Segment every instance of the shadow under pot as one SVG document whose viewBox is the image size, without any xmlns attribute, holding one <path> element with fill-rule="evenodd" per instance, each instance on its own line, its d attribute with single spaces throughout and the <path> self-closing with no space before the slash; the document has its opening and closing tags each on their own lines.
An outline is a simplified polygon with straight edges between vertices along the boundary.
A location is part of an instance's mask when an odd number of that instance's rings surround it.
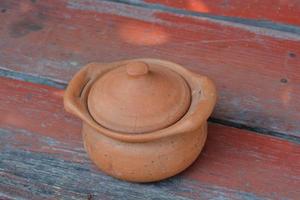
<svg viewBox="0 0 300 200">
<path fill-rule="evenodd" d="M 177 64 L 166 61 L 154 59 L 134 59 L 105 64 L 99 63 L 92 63 L 87 65 L 78 72 L 69 83 L 64 96 L 64 105 L 66 110 L 80 118 L 83 122 L 82 131 L 85 148 L 91 159 L 100 169 L 110 175 L 123 180 L 138 182 L 149 182 L 161 180 L 172 176 L 184 170 L 195 161 L 202 149 L 206 140 L 207 132 L 207 120 L 213 110 L 216 100 L 216 90 L 212 81 L 206 77 L 189 71 Z"/>
</svg>

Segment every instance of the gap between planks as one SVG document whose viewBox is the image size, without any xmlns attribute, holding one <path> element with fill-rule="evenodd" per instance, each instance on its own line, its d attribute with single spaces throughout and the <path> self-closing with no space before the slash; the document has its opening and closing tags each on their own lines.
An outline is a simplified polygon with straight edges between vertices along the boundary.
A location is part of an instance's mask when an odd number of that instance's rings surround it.
<svg viewBox="0 0 300 200">
<path fill-rule="evenodd" d="M 159 4 L 148 3 L 143 1 L 127 0 L 104 0 L 102 1 L 117 3 L 125 4 L 126 5 L 139 7 L 151 10 L 155 10 L 164 12 L 177 15 L 183 15 L 188 17 L 205 18 L 221 23 L 231 23 L 231 25 L 238 24 L 244 24 L 242 25 L 257 27 L 264 28 L 281 32 L 285 32 L 293 34 L 300 36 L 300 28 L 299 26 L 281 23 L 275 22 L 268 20 L 260 20 L 244 18 L 237 17 L 225 16 L 204 13 L 181 9 L 173 7 L 163 5 Z"/>
</svg>

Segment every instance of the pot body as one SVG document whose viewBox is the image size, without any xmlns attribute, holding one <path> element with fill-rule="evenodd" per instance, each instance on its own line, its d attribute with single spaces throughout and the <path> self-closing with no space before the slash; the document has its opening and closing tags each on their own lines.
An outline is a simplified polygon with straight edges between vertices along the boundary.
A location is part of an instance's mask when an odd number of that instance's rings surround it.
<svg viewBox="0 0 300 200">
<path fill-rule="evenodd" d="M 193 163 L 201 152 L 207 137 L 207 122 L 205 121 L 199 128 L 191 132 L 187 132 L 166 137 L 146 142 L 127 142 L 114 139 L 106 136 L 100 132 L 99 132 L 83 121 L 82 130 L 84 145 L 87 152 L 92 161 L 104 172 L 119 179 L 136 182 L 151 182 L 161 180 L 177 174 L 185 169 Z"/>
<path fill-rule="evenodd" d="M 85 147 L 92 161 L 101 169 L 108 174 L 123 180 L 138 182 L 149 182 L 161 180 L 172 176 L 184 170 L 196 160 L 204 145 L 207 134 L 207 120 L 212 112 L 217 98 L 215 85 L 209 78 L 189 71 L 177 64 L 167 61 L 146 58 L 144 59 L 139 59 L 120 61 L 107 64 L 95 63 L 88 64 L 77 73 L 70 82 L 64 94 L 64 105 L 66 110 L 82 119 L 83 123 L 82 133 Z M 97 107 L 93 108 L 89 108 L 88 103 L 92 89 L 100 78 L 105 78 L 104 76 L 121 66 L 126 66 L 126 73 L 131 76 L 146 72 L 139 69 L 128 67 L 130 63 L 135 65 L 141 62 L 153 68 L 164 67 L 177 73 L 183 78 L 187 85 L 190 92 L 190 104 L 185 114 L 174 123 L 149 132 L 138 131 L 137 133 L 129 132 L 123 129 L 118 131 L 108 128 L 95 119 L 91 114 L 91 109 L 97 109 Z M 137 105 L 141 111 L 147 107 L 147 103 L 141 105 L 138 101 Z M 140 77 L 130 77 L 135 80 L 143 80 L 142 83 L 148 82 Z M 159 118 L 158 122 L 170 114 L 164 115 L 158 114 Z M 116 114 L 115 117 L 110 117 L 116 122 L 121 121 Z M 132 89 L 136 90 L 140 87 L 140 83 L 135 85 Z M 151 101 L 147 97 L 139 101 Z M 169 90 L 165 90 L 161 93 L 168 94 Z M 122 100 L 131 102 L 129 97 Z M 163 98 L 164 95 L 157 94 L 157 97 Z M 129 86 L 121 91 L 130 90 Z M 108 86 L 112 82 L 106 81 Z M 169 87 L 174 89 L 172 83 Z M 139 96 L 135 93 L 132 97 Z M 153 89 L 154 93 L 159 89 Z M 148 87 L 146 84 L 142 89 Z M 165 80 L 163 77 L 158 80 Z M 122 104 L 122 102 L 117 103 L 116 105 Z M 96 88 L 102 88 L 101 85 Z M 112 111 L 109 108 L 108 113 Z M 162 85 L 166 83 L 162 81 Z M 182 103 L 175 101 L 181 105 Z"/>
</svg>

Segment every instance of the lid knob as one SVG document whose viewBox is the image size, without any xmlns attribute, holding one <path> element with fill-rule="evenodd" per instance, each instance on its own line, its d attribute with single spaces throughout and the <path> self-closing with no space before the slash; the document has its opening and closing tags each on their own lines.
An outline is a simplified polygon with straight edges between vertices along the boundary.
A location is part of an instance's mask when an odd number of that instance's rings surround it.
<svg viewBox="0 0 300 200">
<path fill-rule="evenodd" d="M 139 76 L 146 75 L 149 71 L 149 67 L 146 63 L 139 61 L 135 62 L 133 62 L 126 64 L 126 71 L 129 76 Z"/>
</svg>

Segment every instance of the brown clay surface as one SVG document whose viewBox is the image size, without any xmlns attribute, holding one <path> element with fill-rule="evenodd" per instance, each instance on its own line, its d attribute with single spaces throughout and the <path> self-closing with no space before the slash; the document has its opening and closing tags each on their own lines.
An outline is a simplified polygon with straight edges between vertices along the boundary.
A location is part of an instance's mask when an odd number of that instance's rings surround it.
<svg viewBox="0 0 300 200">
<path fill-rule="evenodd" d="M 83 120 L 84 125 L 82 131 L 86 149 L 94 163 L 105 172 L 115 177 L 129 181 L 142 182 L 158 181 L 174 175 L 185 169 L 194 161 L 201 151 L 206 139 L 207 132 L 206 121 L 212 111 L 216 101 L 216 92 L 214 84 L 206 77 L 193 73 L 174 63 L 155 59 L 134 59 L 105 64 L 92 63 L 82 68 L 69 83 L 64 96 L 64 103 L 66 110 L 76 115 Z"/>
</svg>

